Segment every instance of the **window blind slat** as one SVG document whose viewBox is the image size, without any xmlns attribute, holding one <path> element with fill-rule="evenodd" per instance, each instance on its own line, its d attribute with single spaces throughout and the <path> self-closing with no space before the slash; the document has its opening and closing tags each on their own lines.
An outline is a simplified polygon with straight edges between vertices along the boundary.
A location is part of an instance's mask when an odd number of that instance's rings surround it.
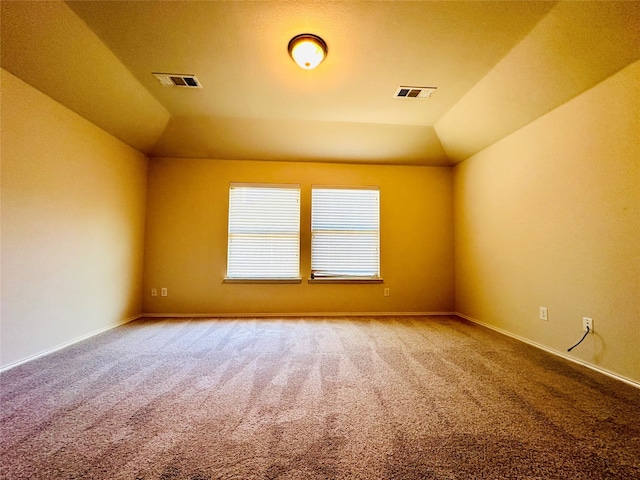
<svg viewBox="0 0 640 480">
<path fill-rule="evenodd" d="M 299 277 L 300 186 L 265 186 L 246 184 L 231 184 L 229 200 L 229 217 L 227 279 L 286 279 Z"/>
<path fill-rule="evenodd" d="M 313 187 L 312 192 L 312 273 L 314 277 L 329 277 L 344 276 L 376 278 L 380 276 L 379 247 L 379 189 L 320 188 Z"/>
</svg>

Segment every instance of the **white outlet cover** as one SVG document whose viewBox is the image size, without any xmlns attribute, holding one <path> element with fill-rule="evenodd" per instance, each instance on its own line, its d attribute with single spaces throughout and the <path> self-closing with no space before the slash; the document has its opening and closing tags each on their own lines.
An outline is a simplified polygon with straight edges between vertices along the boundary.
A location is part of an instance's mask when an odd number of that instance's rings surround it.
<svg viewBox="0 0 640 480">
<path fill-rule="evenodd" d="M 539 310 L 539 316 L 540 320 L 548 321 L 548 311 L 547 307 L 540 307 Z"/>
</svg>

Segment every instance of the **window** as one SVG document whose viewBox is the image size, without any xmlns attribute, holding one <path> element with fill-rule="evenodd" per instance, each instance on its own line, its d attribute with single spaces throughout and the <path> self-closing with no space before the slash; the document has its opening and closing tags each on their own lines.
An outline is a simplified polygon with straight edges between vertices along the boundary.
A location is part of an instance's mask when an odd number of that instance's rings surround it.
<svg viewBox="0 0 640 480">
<path fill-rule="evenodd" d="M 235 183 L 230 185 L 229 206 L 227 275 L 226 280 L 299 280 L 300 210 L 300 185 L 244 184 Z"/>
<path fill-rule="evenodd" d="M 347 278 L 380 279 L 379 240 L 379 187 L 358 188 L 324 187 L 313 186 L 312 191 L 312 248 L 311 271 L 313 279 Z"/>
</svg>

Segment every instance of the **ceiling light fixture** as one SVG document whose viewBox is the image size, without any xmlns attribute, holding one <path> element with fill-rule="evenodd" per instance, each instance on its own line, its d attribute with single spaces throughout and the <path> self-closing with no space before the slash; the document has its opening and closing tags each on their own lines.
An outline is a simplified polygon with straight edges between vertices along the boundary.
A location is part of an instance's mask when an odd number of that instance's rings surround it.
<svg viewBox="0 0 640 480">
<path fill-rule="evenodd" d="M 316 35 L 306 33 L 295 36 L 291 39 L 288 45 L 288 51 L 293 60 L 303 69 L 311 69 L 315 68 L 323 61 L 327 54 L 327 46 L 323 39 Z"/>
</svg>

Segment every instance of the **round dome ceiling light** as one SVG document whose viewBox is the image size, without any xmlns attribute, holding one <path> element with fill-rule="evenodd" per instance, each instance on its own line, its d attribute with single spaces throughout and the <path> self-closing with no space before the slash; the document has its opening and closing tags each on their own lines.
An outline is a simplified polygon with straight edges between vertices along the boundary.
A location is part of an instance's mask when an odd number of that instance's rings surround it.
<svg viewBox="0 0 640 480">
<path fill-rule="evenodd" d="M 306 33 L 295 36 L 291 39 L 288 45 L 288 51 L 293 60 L 303 69 L 314 69 L 323 61 L 327 54 L 327 46 L 323 39 L 316 35 Z"/>
</svg>

